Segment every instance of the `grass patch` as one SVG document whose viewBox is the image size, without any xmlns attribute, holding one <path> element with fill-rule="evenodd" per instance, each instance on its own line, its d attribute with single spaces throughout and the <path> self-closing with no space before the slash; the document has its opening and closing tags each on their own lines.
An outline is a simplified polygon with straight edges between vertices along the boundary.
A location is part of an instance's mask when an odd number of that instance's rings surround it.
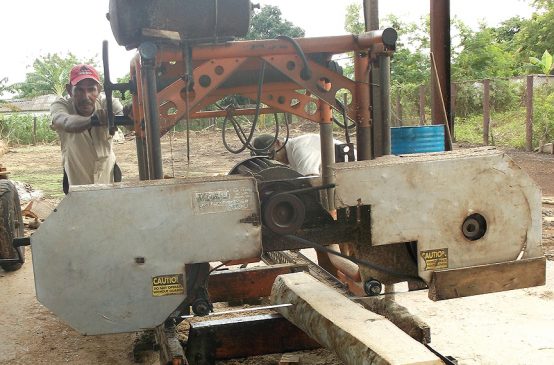
<svg viewBox="0 0 554 365">
<path fill-rule="evenodd" d="M 516 148 L 521 149 L 525 148 L 525 112 L 521 110 L 516 111 L 509 111 L 501 113 L 492 113 L 489 129 L 489 144 L 495 146 Z M 459 142 L 473 144 L 483 144 L 483 115 L 477 115 L 464 118 L 456 118 L 455 123 L 455 129 L 456 141 Z"/>
<path fill-rule="evenodd" d="M 64 196 L 62 189 L 62 179 L 63 177 L 61 173 L 53 174 L 49 171 L 39 171 L 41 170 L 27 173 L 23 172 L 14 172 L 10 175 L 10 179 L 25 182 L 29 184 L 36 190 L 41 190 L 44 194 L 44 198 L 54 199 L 58 199 Z"/>
<path fill-rule="evenodd" d="M 31 172 L 19 172 L 15 171 L 10 174 L 10 179 L 28 183 L 36 190 L 41 190 L 44 194 L 44 198 L 54 198 L 58 199 L 64 196 L 62 189 L 62 179 L 63 177 L 61 172 L 54 174 L 49 170 L 36 170 Z"/>
</svg>

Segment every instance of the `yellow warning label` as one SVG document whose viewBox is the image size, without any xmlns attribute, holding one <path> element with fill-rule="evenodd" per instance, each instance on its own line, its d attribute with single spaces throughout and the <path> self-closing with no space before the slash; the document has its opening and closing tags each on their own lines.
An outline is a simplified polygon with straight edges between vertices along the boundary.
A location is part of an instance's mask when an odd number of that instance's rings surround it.
<svg viewBox="0 0 554 365">
<path fill-rule="evenodd" d="M 447 247 L 442 249 L 438 249 L 423 251 L 420 253 L 425 262 L 425 266 L 424 270 L 428 271 L 429 270 L 433 270 L 448 269 L 448 251 Z"/>
<path fill-rule="evenodd" d="M 157 297 L 171 295 L 180 295 L 184 294 L 183 274 L 176 274 L 172 275 L 167 275 L 157 276 L 152 278 L 152 296 Z"/>
</svg>

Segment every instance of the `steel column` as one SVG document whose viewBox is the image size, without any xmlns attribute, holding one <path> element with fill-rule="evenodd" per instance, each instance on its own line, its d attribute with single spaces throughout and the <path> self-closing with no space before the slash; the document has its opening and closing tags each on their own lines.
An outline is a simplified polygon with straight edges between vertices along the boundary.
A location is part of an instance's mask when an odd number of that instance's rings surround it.
<svg viewBox="0 0 554 365">
<path fill-rule="evenodd" d="M 451 71 L 450 58 L 450 46 L 451 42 L 450 37 L 450 0 L 430 0 L 431 48 L 431 59 L 433 71 L 432 75 L 432 124 L 444 124 L 448 123 L 450 133 L 453 134 L 453 127 L 450 108 L 450 75 Z M 445 136 L 445 142 L 446 150 L 450 149 L 449 136 Z"/>
<path fill-rule="evenodd" d="M 157 90 L 156 70 L 155 63 L 156 54 L 155 51 L 158 48 L 152 43 L 143 43 L 139 48 L 142 66 L 141 70 L 143 98 L 144 102 L 145 128 L 146 132 L 147 152 L 149 175 L 149 179 L 163 179 L 163 174 L 161 148 L 160 129 Z"/>
<path fill-rule="evenodd" d="M 334 183 L 335 179 L 330 167 L 335 161 L 334 143 L 333 139 L 332 130 L 333 125 L 332 122 L 332 109 L 328 104 L 320 100 L 319 102 L 321 115 L 320 130 L 321 154 L 321 170 L 322 184 L 325 185 Z M 330 187 L 327 191 L 327 211 L 335 211 L 334 197 L 335 189 Z"/>
<path fill-rule="evenodd" d="M 369 57 L 367 54 L 358 52 L 354 57 L 354 61 L 356 88 L 356 102 L 358 106 L 356 119 L 357 125 L 357 160 L 368 160 L 372 158 L 372 145 L 371 114 L 370 110 L 371 96 L 369 82 Z"/>
</svg>

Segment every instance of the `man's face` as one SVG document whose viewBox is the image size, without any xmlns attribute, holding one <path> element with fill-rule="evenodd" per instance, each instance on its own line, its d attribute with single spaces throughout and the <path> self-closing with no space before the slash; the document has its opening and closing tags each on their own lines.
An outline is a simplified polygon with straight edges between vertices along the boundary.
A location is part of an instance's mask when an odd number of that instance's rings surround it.
<svg viewBox="0 0 554 365">
<path fill-rule="evenodd" d="M 283 142 L 279 140 L 277 140 L 272 148 L 272 151 L 270 151 L 270 155 L 273 154 L 273 159 L 282 163 L 286 164 L 290 163 L 289 162 L 287 157 L 286 148 L 280 148 L 283 146 Z"/>
<path fill-rule="evenodd" d="M 77 85 L 71 87 L 70 95 L 73 97 L 73 101 L 75 109 L 79 115 L 84 116 L 90 116 L 94 112 L 96 100 L 99 94 L 99 87 L 98 83 L 91 79 L 84 79 L 77 83 Z"/>
</svg>

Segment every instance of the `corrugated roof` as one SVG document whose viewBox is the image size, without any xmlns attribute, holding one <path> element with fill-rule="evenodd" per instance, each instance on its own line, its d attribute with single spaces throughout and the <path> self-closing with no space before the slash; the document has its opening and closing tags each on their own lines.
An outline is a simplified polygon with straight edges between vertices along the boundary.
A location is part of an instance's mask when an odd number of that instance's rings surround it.
<svg viewBox="0 0 554 365">
<path fill-rule="evenodd" d="M 0 105 L 0 113 L 44 112 L 48 112 L 51 104 L 57 99 L 57 95 L 45 95 L 30 99 L 20 99 L 4 100 Z"/>
</svg>

